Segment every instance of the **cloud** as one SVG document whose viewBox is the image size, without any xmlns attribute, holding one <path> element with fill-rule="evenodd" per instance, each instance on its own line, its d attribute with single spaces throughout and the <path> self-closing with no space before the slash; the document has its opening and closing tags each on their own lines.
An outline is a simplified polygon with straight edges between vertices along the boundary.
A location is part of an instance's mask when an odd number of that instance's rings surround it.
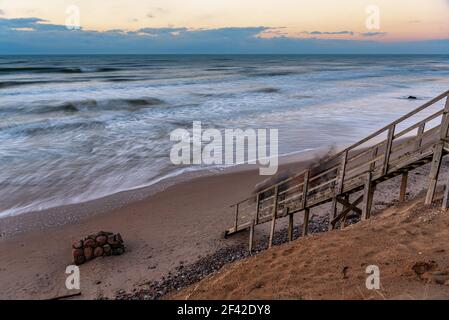
<svg viewBox="0 0 449 320">
<path fill-rule="evenodd" d="M 0 16 L 1 16 L 5 15 L 5 11 L 1 9 L 0 10 Z"/>
<path fill-rule="evenodd" d="M 351 35 L 349 36 L 359 35 L 365 37 L 383 36 L 387 34 L 386 32 L 373 32 L 359 33 L 351 31 L 335 31 L 331 32 L 325 31 L 314 31 L 310 32 L 306 31 L 304 31 L 300 33 L 302 34 L 313 35 Z"/>
<path fill-rule="evenodd" d="M 388 53 L 449 53 L 449 39 L 445 40 L 405 42 L 391 42 L 385 43 L 371 40 L 302 38 L 294 38 L 282 33 L 282 28 L 254 27 L 236 27 L 209 29 L 192 29 L 180 27 L 150 28 L 145 28 L 135 31 L 128 31 L 119 29 L 102 32 L 87 30 L 67 30 L 65 26 L 50 24 L 45 20 L 37 18 L 9 19 L 0 18 L 0 54 L 155 54 L 175 53 L 180 54 L 248 54 L 252 53 L 263 54 L 307 54 L 320 53 L 339 54 Z M 351 34 L 351 31 L 338 31 L 337 34 Z M 272 37 L 266 37 L 271 33 Z"/>
<path fill-rule="evenodd" d="M 362 36 L 367 37 L 382 36 L 384 36 L 388 33 L 384 32 L 367 32 L 365 33 L 361 33 Z"/>
<path fill-rule="evenodd" d="M 308 32 L 306 31 L 302 33 L 313 35 L 354 35 L 354 32 L 350 31 L 345 31 L 327 32 L 316 31 Z"/>
</svg>

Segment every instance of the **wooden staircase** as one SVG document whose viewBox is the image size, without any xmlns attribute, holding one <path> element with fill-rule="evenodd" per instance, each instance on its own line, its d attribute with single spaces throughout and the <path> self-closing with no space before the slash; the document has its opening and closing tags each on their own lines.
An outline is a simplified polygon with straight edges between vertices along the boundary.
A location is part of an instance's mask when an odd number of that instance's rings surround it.
<svg viewBox="0 0 449 320">
<path fill-rule="evenodd" d="M 255 225 L 271 222 L 270 247 L 273 240 L 276 220 L 289 215 L 289 241 L 293 238 L 293 217 L 295 213 L 304 212 L 303 236 L 307 235 L 310 215 L 310 209 L 331 202 L 331 208 L 329 216 L 329 230 L 339 227 L 344 228 L 346 224 L 346 219 L 350 212 L 360 215 L 362 219 L 369 219 L 374 191 L 379 184 L 396 176 L 402 175 L 400 194 L 400 200 L 405 200 L 408 172 L 432 161 L 429 185 L 425 204 L 430 204 L 433 200 L 443 156 L 449 153 L 448 129 L 449 125 L 449 90 L 328 159 L 324 164 L 305 170 L 285 180 L 271 186 L 246 199 L 231 206 L 235 211 L 235 224 L 224 233 L 226 237 L 244 230 L 250 229 L 250 251 L 252 250 Z M 446 187 L 443 204 L 444 209 L 449 208 L 449 187 Z M 361 195 L 350 203 L 350 194 L 363 191 Z M 343 207 L 338 211 L 338 203 Z"/>
</svg>

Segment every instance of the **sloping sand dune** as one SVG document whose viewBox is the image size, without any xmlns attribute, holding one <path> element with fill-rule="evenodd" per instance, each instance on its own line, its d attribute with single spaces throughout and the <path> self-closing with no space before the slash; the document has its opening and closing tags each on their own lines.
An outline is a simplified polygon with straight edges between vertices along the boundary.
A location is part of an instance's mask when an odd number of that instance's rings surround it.
<svg viewBox="0 0 449 320">
<path fill-rule="evenodd" d="M 177 299 L 412 299 L 449 298 L 449 213 L 440 210 L 440 202 L 436 202 L 432 207 L 425 207 L 420 197 L 413 201 L 397 205 L 377 214 L 373 219 L 352 225 L 345 229 L 307 237 L 268 250 L 248 259 L 237 262 L 224 268 L 219 272 L 169 298 Z M 370 265 L 377 265 L 380 270 L 380 290 L 368 290 L 365 285 L 368 275 L 365 268 Z"/>
</svg>

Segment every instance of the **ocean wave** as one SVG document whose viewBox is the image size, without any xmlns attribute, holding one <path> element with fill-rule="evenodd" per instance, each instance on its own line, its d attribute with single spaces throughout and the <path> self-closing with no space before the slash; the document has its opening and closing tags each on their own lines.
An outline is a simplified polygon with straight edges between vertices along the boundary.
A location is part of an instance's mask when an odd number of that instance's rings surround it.
<svg viewBox="0 0 449 320">
<path fill-rule="evenodd" d="M 0 128 L 0 132 L 6 133 L 11 135 L 32 136 L 44 135 L 49 134 L 53 134 L 56 132 L 61 133 L 70 131 L 71 132 L 78 130 L 98 129 L 105 128 L 105 123 L 101 121 L 95 120 L 84 120 L 80 121 L 79 120 L 71 122 L 60 121 L 56 122 L 42 121 L 38 121 L 30 123 L 9 126 L 2 128 Z"/>
<path fill-rule="evenodd" d="M 116 82 L 120 83 L 121 82 L 126 82 L 141 81 L 141 79 L 137 78 L 108 78 L 104 79 L 104 82 Z"/>
<path fill-rule="evenodd" d="M 137 111 L 143 108 L 166 105 L 164 101 L 156 98 L 148 97 L 142 98 L 114 99 L 99 100 L 91 99 L 76 101 L 69 101 L 57 104 L 48 103 L 33 107 L 33 108 L 27 112 L 38 113 L 42 113 L 61 112 L 72 113 L 86 111 L 106 111 L 111 110 L 115 111 L 119 110 L 132 111 Z"/>
<path fill-rule="evenodd" d="M 21 73 L 63 73 L 67 74 L 76 73 L 87 73 L 104 72 L 108 72 L 118 71 L 122 70 L 117 68 L 101 67 L 100 68 L 94 67 L 62 67 L 64 68 L 58 67 L 28 67 L 25 66 L 21 67 L 0 67 L 0 74 Z"/>
<path fill-rule="evenodd" d="M 29 81 L 25 80 L 27 81 L 8 81 L 0 82 L 0 89 L 3 89 L 17 87 L 33 85 L 39 84 L 43 84 L 56 83 L 61 84 L 59 83 L 77 82 L 75 81 L 49 81 L 43 80 Z"/>
<path fill-rule="evenodd" d="M 256 72 L 252 71 L 248 72 L 243 72 L 243 74 L 249 77 L 272 77 L 287 76 L 292 75 L 299 74 L 299 72 L 293 71 L 289 71 L 285 70 L 287 71 L 264 71 Z"/>
</svg>

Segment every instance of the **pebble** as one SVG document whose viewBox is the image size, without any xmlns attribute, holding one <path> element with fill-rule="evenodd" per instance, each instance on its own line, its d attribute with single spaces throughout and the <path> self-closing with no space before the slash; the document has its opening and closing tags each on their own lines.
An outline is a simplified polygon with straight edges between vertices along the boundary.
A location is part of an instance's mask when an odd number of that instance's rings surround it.
<svg viewBox="0 0 449 320">
<path fill-rule="evenodd" d="M 225 265 L 240 260 L 244 259 L 267 249 L 268 245 L 268 236 L 263 236 L 254 249 L 253 254 L 249 254 L 246 243 L 222 248 L 210 255 L 202 257 L 192 264 L 188 265 L 183 262 L 166 276 L 162 277 L 160 281 L 154 281 L 149 283 L 147 288 L 134 291 L 131 293 L 127 293 L 123 290 L 119 290 L 116 294 L 115 298 L 119 300 L 158 300 L 170 293 L 174 292 L 198 282 L 207 276 L 218 271 Z M 326 232 L 328 224 L 328 217 L 313 216 L 309 224 L 309 234 Z M 274 245 L 279 245 L 288 241 L 286 229 L 276 233 L 275 232 Z M 294 227 L 294 238 L 298 237 L 302 234 L 301 226 Z M 154 266 L 149 266 L 149 269 L 157 268 Z"/>
</svg>

